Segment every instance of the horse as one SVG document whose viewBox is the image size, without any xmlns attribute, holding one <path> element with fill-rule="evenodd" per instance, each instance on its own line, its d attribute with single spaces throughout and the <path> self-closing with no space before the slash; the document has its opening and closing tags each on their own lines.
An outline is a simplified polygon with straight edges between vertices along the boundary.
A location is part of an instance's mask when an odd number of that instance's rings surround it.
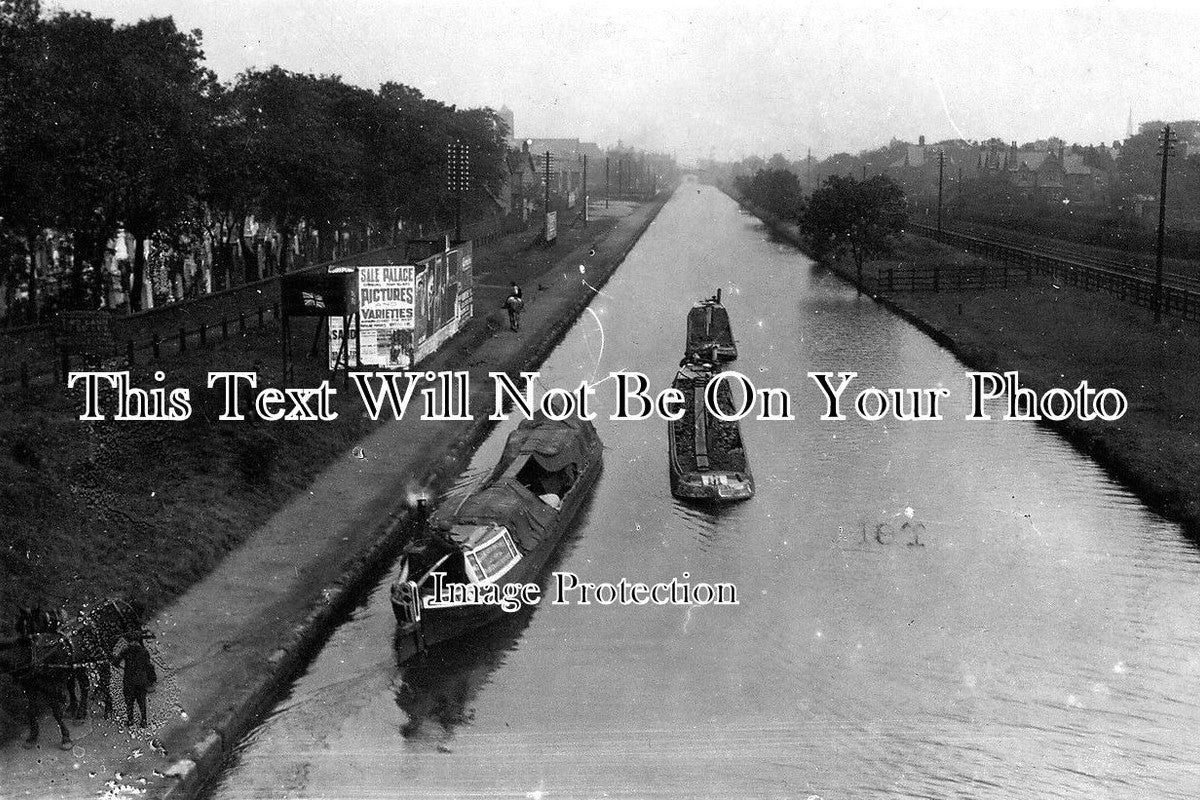
<svg viewBox="0 0 1200 800">
<path fill-rule="evenodd" d="M 111 680 L 111 669 L 108 660 L 100 659 L 88 665 L 78 666 L 69 669 L 66 684 L 68 698 L 67 715 L 77 720 L 86 720 L 89 712 L 89 692 L 93 671 L 95 675 L 96 689 L 102 700 L 104 709 L 103 718 L 107 720 L 111 717 L 112 709 Z M 35 610 L 35 615 L 39 614 L 42 626 L 41 632 L 55 634 L 64 626 L 65 620 L 61 609 L 49 610 Z"/>
<path fill-rule="evenodd" d="M 105 719 L 111 715 L 110 660 L 117 643 L 126 630 L 140 629 L 144 609 L 141 605 L 113 598 L 78 614 L 77 618 L 63 625 L 60 615 L 40 609 L 19 609 L 16 639 L 0 643 L 0 671 L 12 672 L 26 693 L 31 744 L 37 741 L 38 700 L 43 700 L 49 707 L 63 734 L 63 747 L 69 747 L 70 735 L 63 723 L 60 702 L 62 689 L 67 687 L 76 719 L 86 719 L 88 704 L 88 670 L 96 670 L 97 687 L 105 701 Z M 77 682 L 81 691 L 77 702 L 73 691 Z"/>
<path fill-rule="evenodd" d="M 18 612 L 16 631 L 17 637 L 10 639 L 0 639 L 0 671 L 10 674 L 26 696 L 27 723 L 29 728 L 29 734 L 25 742 L 28 747 L 36 744 L 39 734 L 38 719 L 42 702 L 49 708 L 59 728 L 62 737 L 61 748 L 70 749 L 73 744 L 63 716 L 61 696 L 67 673 L 61 670 L 48 669 L 38 664 L 36 654 L 36 639 L 46 622 L 40 609 L 20 608 Z"/>
</svg>

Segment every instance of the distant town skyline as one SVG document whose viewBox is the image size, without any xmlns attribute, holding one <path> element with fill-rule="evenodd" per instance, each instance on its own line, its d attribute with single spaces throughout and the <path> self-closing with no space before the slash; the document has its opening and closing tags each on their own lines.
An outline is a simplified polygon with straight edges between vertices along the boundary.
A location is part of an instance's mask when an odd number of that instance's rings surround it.
<svg viewBox="0 0 1200 800">
<path fill-rule="evenodd" d="M 713 3 L 532 4 L 523 1 L 498 3 L 277 0 L 246 0 L 235 5 L 184 0 L 77 0 L 46 4 L 46 10 L 80 10 L 126 23 L 150 16 L 173 16 L 179 28 L 202 30 L 207 64 L 226 82 L 247 68 L 280 65 L 290 70 L 341 75 L 345 81 L 373 89 L 389 79 L 416 87 L 428 96 L 461 107 L 506 105 L 513 110 L 517 137 L 564 137 L 678 153 L 685 160 L 783 154 L 790 159 L 875 148 L 894 138 L 1041 140 L 1051 136 L 1086 144 L 1124 138 L 1130 113 L 1134 122 L 1200 117 L 1200 52 L 1186 36 L 1200 21 L 1200 11 L 1184 5 L 1145 8 L 1133 3 L 1073 6 L 1016 2 L 984 9 L 879 2 L 836 8 L 821 4 L 761 2 L 729 7 Z"/>
</svg>

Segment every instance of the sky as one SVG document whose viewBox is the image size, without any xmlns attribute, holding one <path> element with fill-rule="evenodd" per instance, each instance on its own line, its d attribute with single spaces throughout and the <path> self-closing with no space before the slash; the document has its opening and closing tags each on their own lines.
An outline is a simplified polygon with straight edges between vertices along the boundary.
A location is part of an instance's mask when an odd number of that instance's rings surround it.
<svg viewBox="0 0 1200 800">
<path fill-rule="evenodd" d="M 390 80 L 414 86 L 433 98 L 462 107 L 511 107 L 517 137 L 575 137 L 607 146 L 619 143 L 677 154 L 685 162 L 712 155 L 723 160 L 782 153 L 790 159 L 877 147 L 893 139 L 999 138 L 1024 142 L 1058 136 L 1069 142 L 1098 143 L 1124 138 L 1128 120 L 1200 118 L 1200 4 L 1013 2 L 972 4 L 787 2 L 595 2 L 322 0 L 43 0 L 44 9 L 82 11 L 124 23 L 150 16 L 172 16 L 181 29 L 201 29 L 208 66 L 227 82 L 245 69 L 276 64 L 295 71 L 336 75 L 368 89 Z"/>
</svg>

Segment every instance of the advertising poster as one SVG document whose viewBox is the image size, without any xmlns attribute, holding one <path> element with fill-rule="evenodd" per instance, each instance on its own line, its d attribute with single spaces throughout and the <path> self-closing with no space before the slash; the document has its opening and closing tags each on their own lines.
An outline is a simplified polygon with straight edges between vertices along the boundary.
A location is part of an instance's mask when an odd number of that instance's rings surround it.
<svg viewBox="0 0 1200 800">
<path fill-rule="evenodd" d="M 978 4 L 934 0 L 576 3 L 121 0 L 0 0 L 0 800 L 1200 800 L 1200 4 L 1073 0 Z M 143 302 L 165 275 L 186 291 Z M 283 251 L 248 246 L 253 227 Z"/>
<path fill-rule="evenodd" d="M 383 330 L 412 330 L 414 326 L 414 295 L 415 287 L 413 266 L 361 266 L 356 269 L 358 278 L 359 306 L 362 327 Z"/>
<path fill-rule="evenodd" d="M 404 369 L 410 365 L 409 348 L 411 333 L 404 330 L 361 328 L 361 352 L 356 351 L 355 328 L 353 319 L 351 319 L 348 333 L 343 334 L 343 320 L 338 317 L 332 317 L 328 319 L 329 331 L 328 363 L 330 369 L 345 367 L 347 360 L 351 369 L 357 368 L 359 356 L 363 368 Z M 343 336 L 348 339 L 348 354 L 340 356 L 344 361 L 338 362 Z"/>
</svg>

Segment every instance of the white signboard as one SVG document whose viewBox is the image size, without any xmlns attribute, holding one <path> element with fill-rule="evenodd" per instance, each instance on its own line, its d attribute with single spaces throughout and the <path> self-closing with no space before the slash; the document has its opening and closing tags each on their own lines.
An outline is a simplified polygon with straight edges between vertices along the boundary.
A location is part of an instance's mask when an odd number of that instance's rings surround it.
<svg viewBox="0 0 1200 800">
<path fill-rule="evenodd" d="M 351 320 L 349 330 L 346 334 L 348 339 L 347 353 L 341 353 L 344 334 L 342 317 L 331 317 L 327 319 L 328 325 L 329 339 L 328 356 L 330 369 L 345 368 L 348 364 L 353 369 L 356 365 L 357 351 L 355 337 L 355 329 L 353 319 Z M 374 357 L 374 351 L 376 336 L 376 330 L 361 330 L 363 343 L 362 358 L 364 366 L 373 363 L 367 359 Z"/>
<path fill-rule="evenodd" d="M 362 329 L 412 330 L 415 325 L 415 270 L 413 266 L 363 266 L 357 268 L 359 308 Z"/>
<path fill-rule="evenodd" d="M 346 354 L 341 354 L 343 335 L 342 318 L 332 317 L 328 319 L 329 331 L 329 368 L 334 369 L 336 364 L 343 369 L 348 361 L 351 369 L 357 368 L 360 355 L 363 368 L 395 369 L 404 369 L 411 366 L 407 334 L 400 334 L 387 330 L 362 328 L 361 333 L 361 349 L 356 349 L 354 323 L 352 319 L 348 335 L 348 346 Z"/>
<path fill-rule="evenodd" d="M 546 216 L 545 225 L 544 237 L 547 242 L 555 241 L 556 237 L 556 220 L 557 212 L 548 212 Z"/>
</svg>

